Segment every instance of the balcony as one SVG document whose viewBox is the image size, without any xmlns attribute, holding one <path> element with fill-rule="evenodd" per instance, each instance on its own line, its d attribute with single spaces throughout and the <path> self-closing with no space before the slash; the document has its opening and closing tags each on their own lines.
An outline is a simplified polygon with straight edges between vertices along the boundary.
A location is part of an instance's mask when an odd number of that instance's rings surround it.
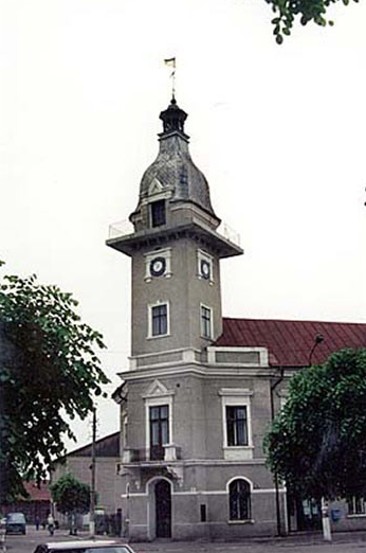
<svg viewBox="0 0 366 553">
<path fill-rule="evenodd" d="M 134 228 L 132 224 L 129 220 L 125 220 L 118 222 L 114 223 L 109 226 L 108 239 L 111 240 L 125 237 L 134 233 Z M 221 236 L 231 243 L 236 245 L 240 247 L 240 243 L 241 241 L 240 236 L 237 232 L 224 222 L 221 223 L 216 232 Z"/>
<path fill-rule="evenodd" d="M 150 448 L 142 448 L 138 449 L 132 448 L 125 448 L 122 457 L 122 464 L 139 463 L 168 463 L 174 461 L 181 460 L 181 448 L 173 444 L 169 444 Z"/>
<path fill-rule="evenodd" d="M 129 220 L 124 220 L 119 222 L 111 224 L 109 227 L 108 238 L 109 239 L 119 238 L 133 233 L 134 232 L 134 228 L 132 222 L 131 224 Z"/>
</svg>

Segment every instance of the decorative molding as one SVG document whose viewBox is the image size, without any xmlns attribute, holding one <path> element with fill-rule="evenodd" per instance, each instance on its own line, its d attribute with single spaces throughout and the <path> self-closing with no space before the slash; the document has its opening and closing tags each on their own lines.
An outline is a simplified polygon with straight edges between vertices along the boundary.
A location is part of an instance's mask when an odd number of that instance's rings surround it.
<svg viewBox="0 0 366 553">
<path fill-rule="evenodd" d="M 232 397 L 233 396 L 248 397 L 253 395 L 253 391 L 247 388 L 221 388 L 218 392 L 219 397 L 220 396 L 228 396 Z"/>
<path fill-rule="evenodd" d="M 152 383 L 151 383 L 147 389 L 145 394 L 141 397 L 144 399 L 147 399 L 155 397 L 170 396 L 174 395 L 175 392 L 171 391 L 169 391 L 163 383 L 162 383 L 157 379 Z"/>
<path fill-rule="evenodd" d="M 273 371 L 263 369 L 244 367 L 241 365 L 234 365 L 223 367 L 210 367 L 198 361 L 188 363 L 184 361 L 166 362 L 142 367 L 135 370 L 128 370 L 117 374 L 124 380 L 136 380 L 154 377 L 161 377 L 174 376 L 188 374 L 204 378 L 234 377 L 239 378 L 248 376 L 252 378 L 259 377 L 269 378 L 274 376 Z M 156 340 L 159 336 L 152 338 Z M 167 337 L 165 335 L 160 337 L 161 338 Z"/>
<path fill-rule="evenodd" d="M 243 347 L 221 346 L 210 346 L 207 348 L 208 358 L 208 363 L 213 364 L 236 366 L 252 366 L 269 367 L 268 349 L 263 347 Z M 216 353 L 241 354 L 246 355 L 244 354 L 257 353 L 259 356 L 259 363 L 248 362 L 242 361 L 244 362 L 231 363 L 229 360 L 228 362 L 216 361 Z"/>
<path fill-rule="evenodd" d="M 164 188 L 160 181 L 155 177 L 152 181 L 149 186 L 148 193 L 149 196 L 152 195 L 159 193 L 161 193 L 164 189 Z"/>
</svg>

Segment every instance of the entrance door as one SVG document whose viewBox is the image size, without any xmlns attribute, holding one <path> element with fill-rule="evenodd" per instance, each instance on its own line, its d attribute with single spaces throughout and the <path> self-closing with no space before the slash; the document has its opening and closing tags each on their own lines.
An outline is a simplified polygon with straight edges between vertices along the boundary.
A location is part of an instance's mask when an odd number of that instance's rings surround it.
<svg viewBox="0 0 366 553">
<path fill-rule="evenodd" d="M 170 484 L 165 480 L 161 480 L 157 482 L 155 489 L 155 496 L 156 528 L 156 538 L 171 538 L 171 491 Z"/>
</svg>

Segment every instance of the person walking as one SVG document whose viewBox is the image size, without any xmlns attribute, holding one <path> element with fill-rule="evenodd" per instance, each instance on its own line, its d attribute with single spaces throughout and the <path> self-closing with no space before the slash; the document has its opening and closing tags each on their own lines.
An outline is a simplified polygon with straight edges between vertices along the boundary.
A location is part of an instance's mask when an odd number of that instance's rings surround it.
<svg viewBox="0 0 366 553">
<path fill-rule="evenodd" d="M 39 530 L 40 520 L 38 516 L 36 516 L 35 519 L 35 526 L 37 532 Z"/>
<path fill-rule="evenodd" d="M 55 524 L 54 518 L 50 512 L 47 518 L 47 525 L 50 536 L 54 534 Z"/>
</svg>

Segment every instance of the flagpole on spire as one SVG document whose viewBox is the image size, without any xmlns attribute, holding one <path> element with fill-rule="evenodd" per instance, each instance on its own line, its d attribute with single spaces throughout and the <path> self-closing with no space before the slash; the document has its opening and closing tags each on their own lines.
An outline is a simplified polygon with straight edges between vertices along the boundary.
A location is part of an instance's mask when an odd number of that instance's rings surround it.
<svg viewBox="0 0 366 553">
<path fill-rule="evenodd" d="M 174 57 L 172 58 L 164 59 L 164 61 L 165 65 L 172 68 L 172 73 L 171 71 L 170 77 L 172 80 L 172 100 L 176 101 L 175 100 L 175 86 L 176 82 L 175 78 L 176 68 L 176 58 Z"/>
</svg>

